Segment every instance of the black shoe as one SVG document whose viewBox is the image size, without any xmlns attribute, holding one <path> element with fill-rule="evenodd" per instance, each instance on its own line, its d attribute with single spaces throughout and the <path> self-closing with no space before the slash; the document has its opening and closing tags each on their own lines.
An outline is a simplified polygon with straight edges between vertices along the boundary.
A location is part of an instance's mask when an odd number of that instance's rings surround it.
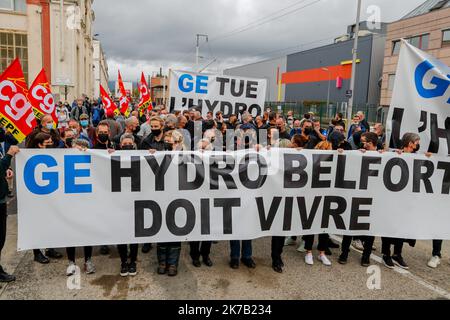
<svg viewBox="0 0 450 320">
<path fill-rule="evenodd" d="M 129 275 L 129 268 L 127 263 L 122 263 L 121 265 L 120 276 L 125 277 Z"/>
<path fill-rule="evenodd" d="M 340 246 L 337 242 L 336 244 L 330 237 L 328 244 L 328 247 L 333 249 L 337 249 L 341 247 Z"/>
<path fill-rule="evenodd" d="M 56 259 L 60 259 L 64 256 L 62 254 L 58 252 L 54 249 L 50 249 L 46 250 L 46 256 L 50 258 Z"/>
<path fill-rule="evenodd" d="M 331 250 L 328 248 L 325 249 L 325 253 L 327 256 L 331 256 L 332 254 Z"/>
<path fill-rule="evenodd" d="M 177 267 L 178 266 L 172 265 L 171 264 L 168 268 L 168 275 L 169 277 L 173 277 L 177 275 L 178 274 Z"/>
<path fill-rule="evenodd" d="M 404 258 L 400 255 L 396 255 L 392 256 L 392 261 L 401 268 L 405 269 L 409 269 L 409 267 L 403 259 Z"/>
<path fill-rule="evenodd" d="M 343 265 L 347 264 L 348 257 L 348 253 L 344 253 L 344 252 L 339 256 L 338 263 L 339 263 Z"/>
<path fill-rule="evenodd" d="M 0 283 L 8 283 L 12 282 L 16 280 L 15 276 L 11 275 L 6 273 L 0 265 Z"/>
<path fill-rule="evenodd" d="M 152 250 L 152 245 L 150 244 L 144 244 L 142 247 L 141 252 L 145 254 L 150 252 L 151 248 Z"/>
<path fill-rule="evenodd" d="M 256 268 L 256 265 L 252 258 L 245 258 L 247 259 L 242 258 L 241 260 L 243 264 L 249 268 L 253 269 Z"/>
<path fill-rule="evenodd" d="M 34 261 L 35 261 L 41 264 L 48 264 L 50 261 L 47 257 L 42 254 L 42 252 L 40 252 L 34 256 Z"/>
<path fill-rule="evenodd" d="M 202 259 L 204 264 L 208 267 L 212 267 L 213 266 L 213 262 L 212 261 L 209 257 L 209 256 L 207 257 L 203 257 L 203 259 Z"/>
<path fill-rule="evenodd" d="M 108 255 L 110 252 L 110 250 L 108 246 L 104 245 L 100 247 L 100 254 L 103 255 Z"/>
<path fill-rule="evenodd" d="M 280 260 L 278 261 L 273 261 L 272 265 L 272 269 L 276 272 L 278 273 L 282 273 L 283 271 L 284 263 Z"/>
<path fill-rule="evenodd" d="M 230 267 L 233 269 L 238 269 L 239 267 L 239 260 L 237 259 L 231 259 L 230 263 Z"/>
<path fill-rule="evenodd" d="M 128 264 L 128 275 L 132 276 L 136 276 L 137 275 L 137 271 L 136 264 L 135 262 L 132 262 Z"/>
<path fill-rule="evenodd" d="M 394 269 L 395 267 L 394 262 L 393 262 L 391 257 L 387 255 L 383 255 L 383 263 L 386 267 L 390 269 Z"/>
<path fill-rule="evenodd" d="M 193 259 L 192 264 L 193 262 L 193 264 L 196 268 L 200 268 L 201 267 L 201 263 L 199 259 Z"/>
<path fill-rule="evenodd" d="M 361 266 L 365 267 L 369 267 L 370 265 L 370 256 L 362 256 L 361 261 Z"/>
<path fill-rule="evenodd" d="M 165 263 L 160 263 L 157 269 L 157 273 L 161 275 L 162 275 L 166 274 L 167 270 L 167 267 Z"/>
</svg>

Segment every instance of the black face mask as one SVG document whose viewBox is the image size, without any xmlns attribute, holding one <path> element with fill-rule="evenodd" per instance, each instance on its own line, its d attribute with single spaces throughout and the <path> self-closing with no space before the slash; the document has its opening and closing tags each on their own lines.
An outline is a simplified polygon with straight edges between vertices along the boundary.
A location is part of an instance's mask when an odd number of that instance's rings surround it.
<svg viewBox="0 0 450 320">
<path fill-rule="evenodd" d="M 153 130 L 151 131 L 154 136 L 159 136 L 162 132 L 162 130 L 161 129 L 155 130 L 151 129 Z"/>
<path fill-rule="evenodd" d="M 75 139 L 72 138 L 67 138 L 66 141 L 66 145 L 70 148 L 71 148 L 73 144 L 73 140 Z"/>
<path fill-rule="evenodd" d="M 98 139 L 101 143 L 106 144 L 104 143 L 108 142 L 109 138 L 109 135 L 107 134 L 100 134 L 98 135 Z"/>
<path fill-rule="evenodd" d="M 129 150 L 127 151 L 131 150 L 134 150 L 134 146 L 132 145 L 125 145 L 120 149 L 125 150 Z"/>
<path fill-rule="evenodd" d="M 416 144 L 418 145 L 414 148 L 413 153 L 415 153 L 419 152 L 420 148 L 421 148 L 420 144 Z"/>
<path fill-rule="evenodd" d="M 305 135 L 309 135 L 312 134 L 313 131 L 312 128 L 306 128 L 304 131 Z"/>
<path fill-rule="evenodd" d="M 164 146 L 165 150 L 170 151 L 174 150 L 173 149 L 173 144 L 171 143 L 164 142 Z"/>
<path fill-rule="evenodd" d="M 140 131 L 141 127 L 139 126 L 137 126 L 134 131 L 134 134 L 138 134 Z"/>
</svg>

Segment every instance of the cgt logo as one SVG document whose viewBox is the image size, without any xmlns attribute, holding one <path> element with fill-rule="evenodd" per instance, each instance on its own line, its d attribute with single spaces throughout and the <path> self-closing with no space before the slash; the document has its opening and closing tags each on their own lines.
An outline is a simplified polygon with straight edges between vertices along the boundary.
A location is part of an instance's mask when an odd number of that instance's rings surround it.
<svg viewBox="0 0 450 320">
<path fill-rule="evenodd" d="M 450 85 L 450 75 L 447 75 L 447 80 L 436 76 L 433 76 L 430 82 L 431 85 L 434 85 L 434 88 L 424 88 L 424 80 L 426 76 L 429 71 L 434 69 L 436 67 L 426 59 L 416 67 L 415 74 L 415 84 L 417 91 L 421 97 L 428 99 L 444 96 L 448 89 Z M 450 97 L 447 101 L 450 105 Z"/>
<path fill-rule="evenodd" d="M 178 86 L 181 92 L 188 93 L 195 91 L 195 93 L 200 94 L 208 94 L 208 81 L 209 77 L 207 76 L 202 76 L 200 75 L 194 76 L 190 74 L 185 74 L 181 75 L 178 82 Z"/>
<path fill-rule="evenodd" d="M 59 173 L 60 168 L 56 159 L 49 155 L 37 155 L 30 158 L 26 163 L 24 167 L 24 174 L 23 174 L 25 185 L 30 192 L 37 195 L 48 195 L 58 190 L 59 186 Z M 91 164 L 91 156 L 87 155 L 65 155 L 64 160 L 63 168 L 62 172 L 64 176 L 64 194 L 71 194 L 92 193 L 92 184 L 77 184 L 75 179 L 90 177 L 90 169 L 77 169 L 75 165 L 82 164 Z M 39 183 L 36 178 L 37 167 L 45 166 L 46 169 L 43 172 Z M 53 168 L 57 170 L 48 171 Z"/>
</svg>

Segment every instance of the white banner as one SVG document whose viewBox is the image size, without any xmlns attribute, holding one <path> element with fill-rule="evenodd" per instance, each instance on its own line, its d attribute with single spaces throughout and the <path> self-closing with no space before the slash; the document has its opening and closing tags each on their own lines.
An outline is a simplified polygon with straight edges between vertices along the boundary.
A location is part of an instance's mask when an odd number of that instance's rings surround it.
<svg viewBox="0 0 450 320">
<path fill-rule="evenodd" d="M 161 152 L 152 155 L 144 151 L 122 151 L 111 154 L 100 150 L 82 152 L 71 150 L 23 150 L 17 156 L 18 226 L 18 249 L 73 247 L 93 245 L 187 241 L 247 239 L 276 235 L 281 236 L 325 233 L 351 235 L 368 235 L 415 239 L 450 239 L 450 158 L 437 156 L 430 159 L 420 155 L 368 152 L 364 154 L 358 151 L 343 154 L 309 150 L 273 149 L 269 151 L 239 151 L 230 153 L 200 152 L 173 153 Z"/>
<path fill-rule="evenodd" d="M 209 110 L 214 114 L 218 111 L 222 111 L 224 118 L 228 118 L 232 114 L 241 114 L 246 111 L 250 112 L 254 116 L 261 115 L 264 111 L 267 84 L 267 80 L 263 79 L 244 78 L 240 77 L 215 75 L 211 74 L 200 74 L 182 71 L 176 71 L 170 70 L 170 112 L 178 110 L 185 110 L 190 108 L 196 106 L 202 109 L 202 115 L 205 116 Z"/>
<path fill-rule="evenodd" d="M 421 140 L 421 152 L 428 152 L 446 155 L 450 154 L 450 68 L 439 60 L 402 40 L 402 44 L 392 97 L 391 105 L 389 111 L 387 125 L 387 139 L 391 148 L 400 148 L 400 141 L 404 133 L 411 132 L 420 134 Z"/>
</svg>

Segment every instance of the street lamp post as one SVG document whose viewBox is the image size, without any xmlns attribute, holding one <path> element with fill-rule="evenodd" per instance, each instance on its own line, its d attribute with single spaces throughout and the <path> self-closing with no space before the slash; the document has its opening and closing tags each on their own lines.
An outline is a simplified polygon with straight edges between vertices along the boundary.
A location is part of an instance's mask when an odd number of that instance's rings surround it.
<svg viewBox="0 0 450 320">
<path fill-rule="evenodd" d="M 327 68 L 326 69 L 325 67 L 321 69 L 327 72 L 328 72 L 329 77 L 328 78 L 328 85 L 327 102 L 327 111 L 330 104 L 330 97 L 331 81 L 331 71 Z"/>
<path fill-rule="evenodd" d="M 353 110 L 355 87 L 356 68 L 356 64 L 358 52 L 358 48 L 359 32 L 360 28 L 359 26 L 360 22 L 361 8 L 361 0 L 357 0 L 357 15 L 355 29 L 354 31 L 355 35 L 353 53 L 352 68 L 351 81 L 350 86 L 351 96 L 349 100 L 347 119 L 348 117 L 348 123 L 351 123 Z"/>
<path fill-rule="evenodd" d="M 200 50 L 200 38 L 202 37 L 206 39 L 206 42 L 208 42 L 208 35 L 204 34 L 197 34 L 196 37 L 196 66 L 197 70 L 199 68 Z"/>
</svg>

